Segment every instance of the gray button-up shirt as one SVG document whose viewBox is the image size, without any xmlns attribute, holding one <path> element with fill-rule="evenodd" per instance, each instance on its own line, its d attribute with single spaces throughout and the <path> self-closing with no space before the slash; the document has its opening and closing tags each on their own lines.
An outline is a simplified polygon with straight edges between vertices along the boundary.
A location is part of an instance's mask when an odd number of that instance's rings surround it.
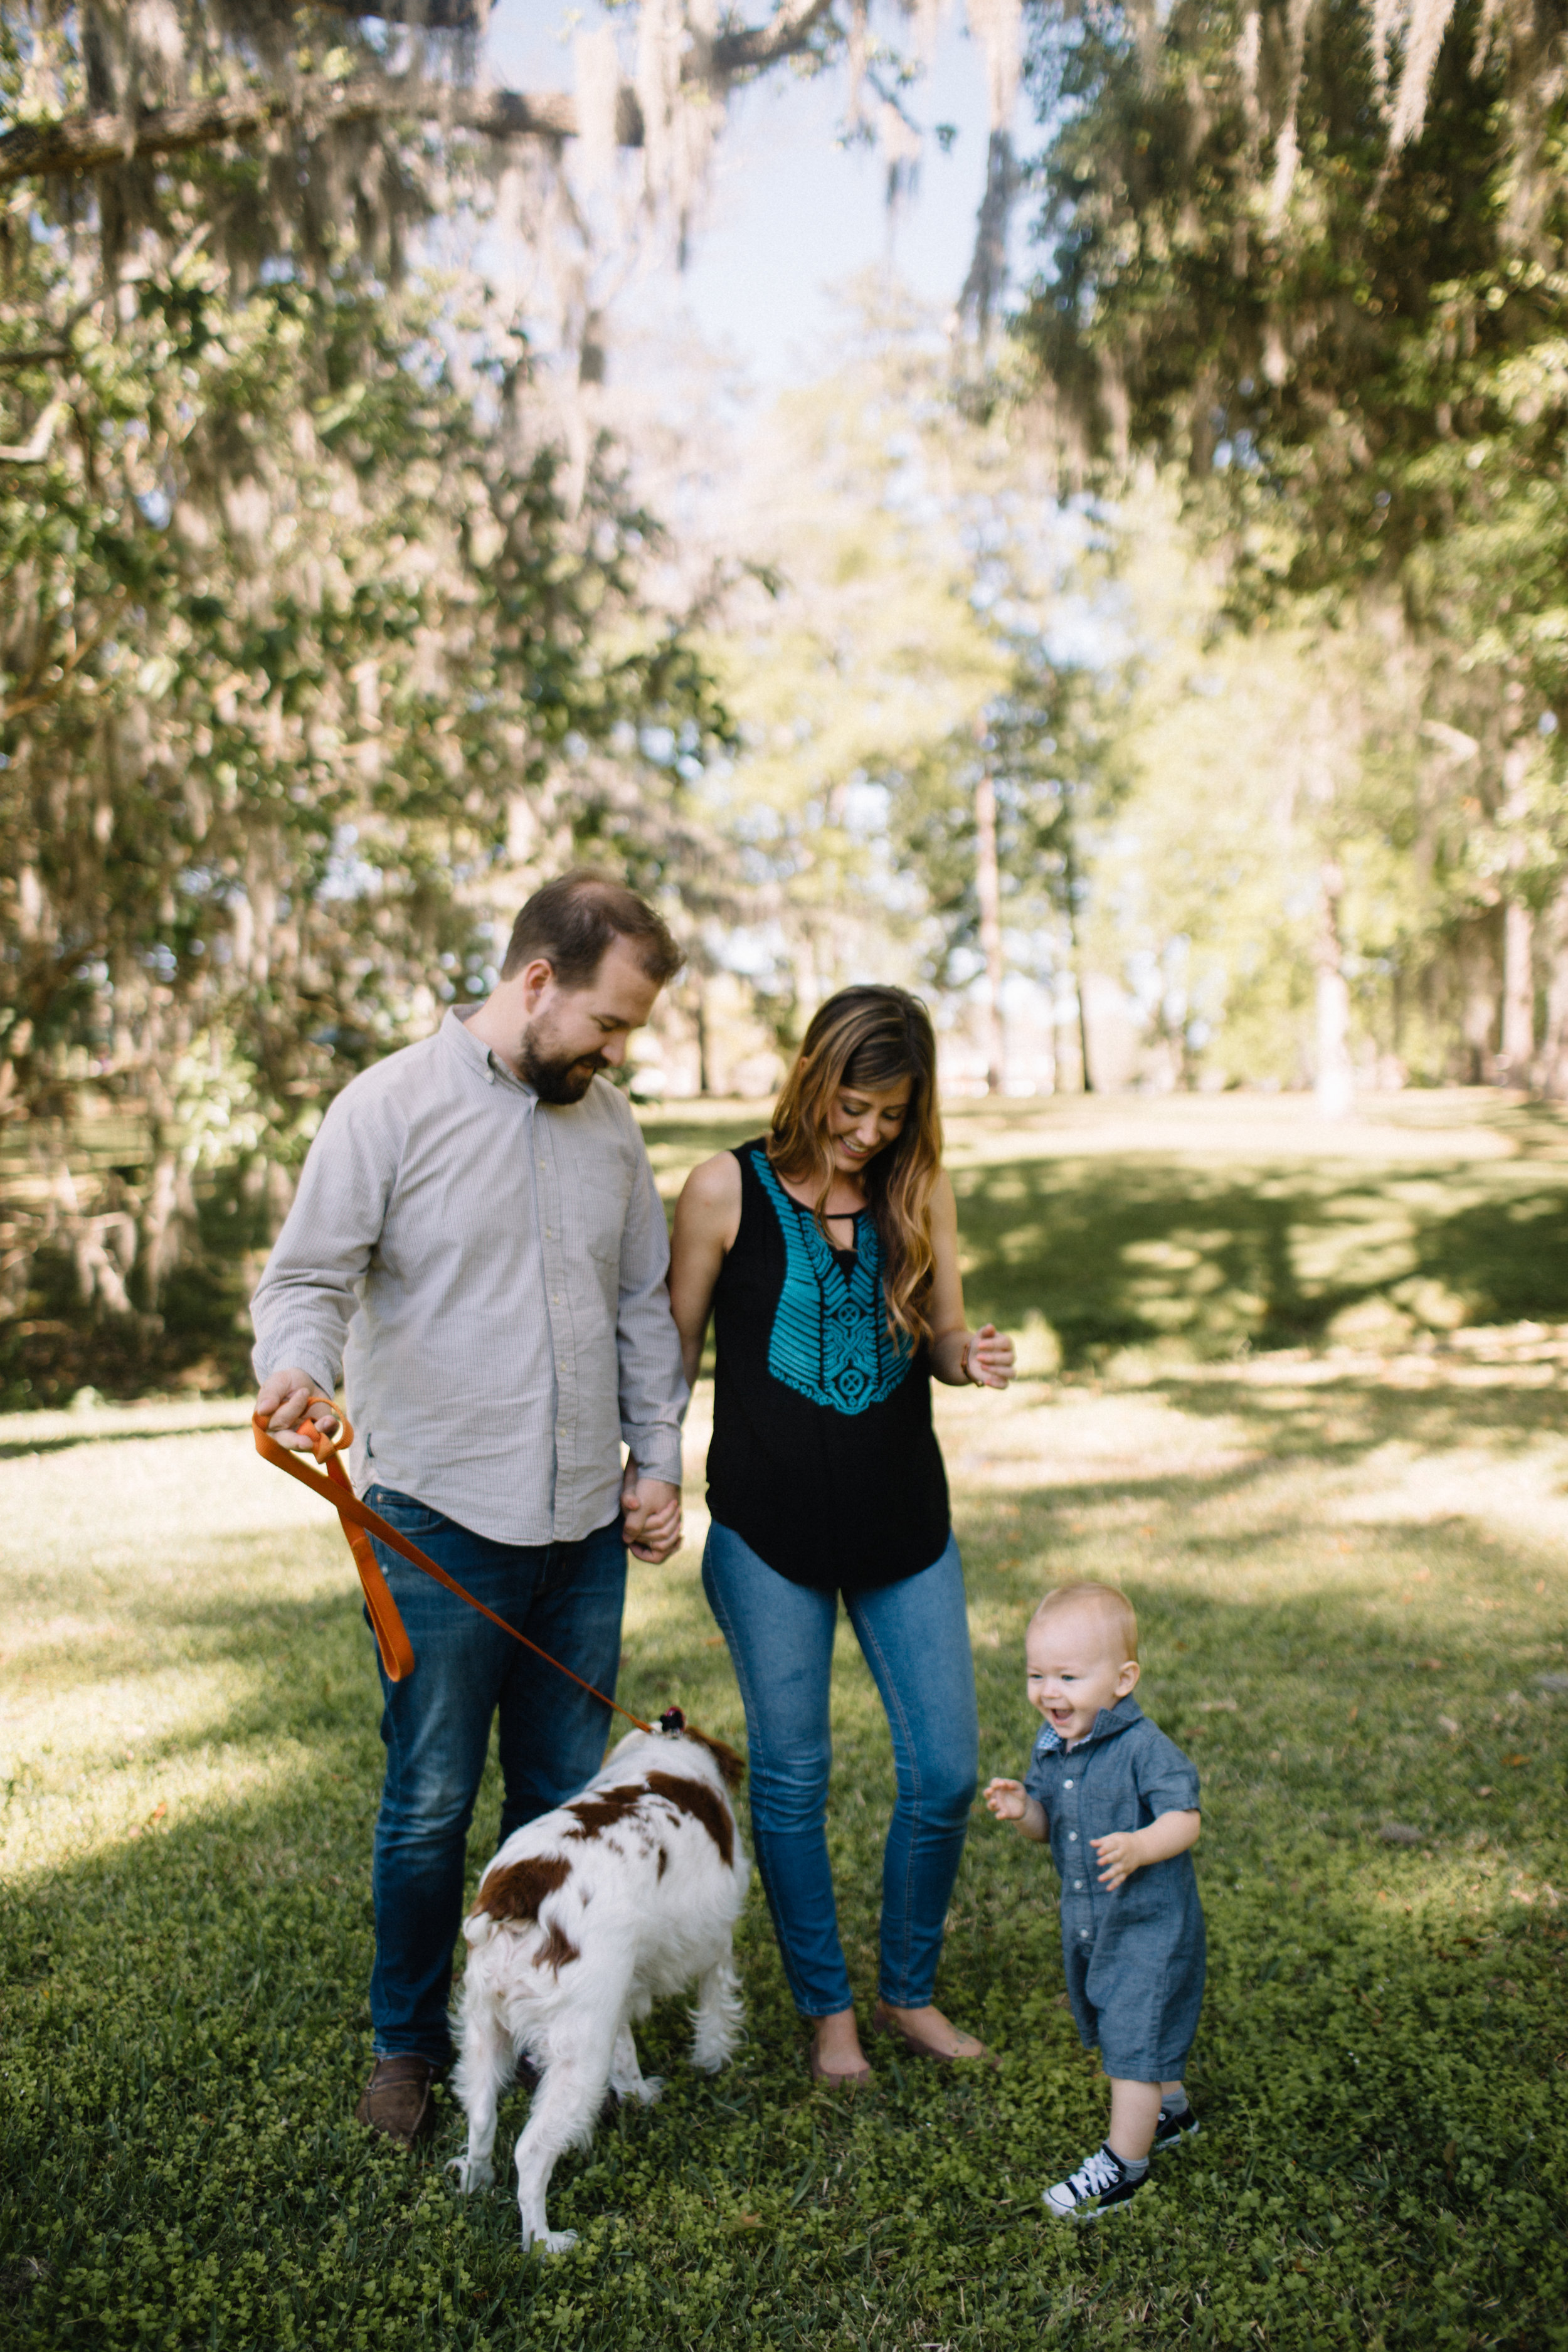
<svg viewBox="0 0 1568 2352">
<path fill-rule="evenodd" d="M 680 1483 L 680 1419 L 688 1395 L 667 1289 L 668 1228 L 639 1130 L 626 1101 L 600 1076 L 577 1105 L 545 1105 L 449 1013 L 437 1033 L 357 1076 L 331 1104 L 305 1163 L 297 1196 L 252 1302 L 257 1376 L 295 1365 L 331 1394 L 342 1373 L 356 1433 L 350 1463 L 356 1487 L 377 1483 L 412 1496 L 484 1537 L 521 1546 L 581 1538 L 616 1516 L 622 1440 L 647 1476 Z"/>
</svg>

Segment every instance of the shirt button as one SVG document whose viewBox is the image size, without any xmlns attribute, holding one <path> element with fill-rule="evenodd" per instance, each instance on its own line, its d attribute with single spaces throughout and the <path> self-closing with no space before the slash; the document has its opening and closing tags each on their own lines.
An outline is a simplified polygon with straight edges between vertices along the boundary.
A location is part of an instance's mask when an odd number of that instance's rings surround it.
<svg viewBox="0 0 1568 2352">
<path fill-rule="evenodd" d="M 1084 1882 L 1079 1881 L 1074 1883 L 1078 1891 L 1082 1891 L 1084 1886 Z"/>
<path fill-rule="evenodd" d="M 1069 1789 L 1075 1784 L 1072 1779 L 1066 1779 L 1063 1783 L 1064 1789 Z"/>
<path fill-rule="evenodd" d="M 1069 1842 L 1078 1842 L 1078 1833 L 1074 1832 L 1069 1832 Z"/>
</svg>

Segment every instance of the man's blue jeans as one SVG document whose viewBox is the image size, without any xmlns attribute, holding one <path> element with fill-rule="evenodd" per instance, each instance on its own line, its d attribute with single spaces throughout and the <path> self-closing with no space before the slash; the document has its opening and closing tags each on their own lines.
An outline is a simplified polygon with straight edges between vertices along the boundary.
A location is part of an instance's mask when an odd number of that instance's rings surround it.
<svg viewBox="0 0 1568 2352">
<path fill-rule="evenodd" d="M 573 1796 L 602 1764 L 610 1718 L 605 1706 L 428 1578 L 378 1544 L 376 1553 L 412 1642 L 416 1662 L 413 1675 L 395 1685 L 383 1673 L 385 1776 L 374 1838 L 373 1884 L 376 1949 L 370 1993 L 376 2055 L 418 2054 L 444 2066 L 451 2055 L 447 2019 L 454 1948 L 461 1919 L 467 1840 L 497 1711 L 503 1797 L 497 1846 L 521 1826 Z M 617 1519 L 583 1539 L 533 1548 L 491 1542 L 400 1492 L 373 1486 L 364 1500 L 489 1607 L 607 1696 L 616 1693 L 626 1559 Z"/>
<path fill-rule="evenodd" d="M 800 2013 L 816 2019 L 851 2008 L 852 1993 L 839 1937 L 826 1832 L 831 1750 L 829 1686 L 838 1596 L 793 1583 L 767 1566 L 732 1530 L 714 1523 L 702 1559 L 704 1590 L 730 1649 L 747 1716 L 752 1838 L 790 1988 Z M 898 1796 L 884 1851 L 879 1989 L 884 2000 L 913 2009 L 931 2000 L 948 1903 L 963 1849 L 978 1773 L 977 1709 L 960 1555 L 952 1538 L 941 1558 L 925 1570 L 886 1588 L 843 1595 L 847 1614 L 884 1703 L 892 1736 Z"/>
</svg>

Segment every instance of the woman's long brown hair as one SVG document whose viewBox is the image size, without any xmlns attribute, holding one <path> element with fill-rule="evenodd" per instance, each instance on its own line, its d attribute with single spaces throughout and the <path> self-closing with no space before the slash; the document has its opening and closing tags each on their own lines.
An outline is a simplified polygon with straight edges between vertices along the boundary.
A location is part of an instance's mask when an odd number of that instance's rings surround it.
<svg viewBox="0 0 1568 2352">
<path fill-rule="evenodd" d="M 775 1105 L 767 1149 L 770 1161 L 783 1177 L 815 1187 L 815 1213 L 826 1239 L 824 1213 L 836 1172 L 826 1121 L 836 1096 L 843 1090 L 880 1091 L 910 1080 L 909 1106 L 901 1133 L 866 1165 L 865 1186 L 881 1248 L 883 1290 L 889 1328 L 919 1340 L 930 1335 L 928 1307 L 934 1262 L 930 1203 L 941 1171 L 942 1142 L 936 1079 L 936 1045 L 929 1015 L 918 999 L 895 987 L 863 985 L 840 991 L 819 1006 Z"/>
</svg>

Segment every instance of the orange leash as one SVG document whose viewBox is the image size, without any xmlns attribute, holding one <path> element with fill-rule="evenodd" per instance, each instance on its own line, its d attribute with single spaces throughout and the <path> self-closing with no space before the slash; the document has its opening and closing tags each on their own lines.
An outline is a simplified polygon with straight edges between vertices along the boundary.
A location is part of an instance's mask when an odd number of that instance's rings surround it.
<svg viewBox="0 0 1568 2352">
<path fill-rule="evenodd" d="M 369 1538 L 374 1536 L 605 1705 L 647 1733 L 654 1727 L 595 1688 L 470 1594 L 445 1570 L 356 1496 L 338 1456 L 353 1442 L 353 1426 L 330 1399 L 312 1396 L 308 1405 L 325 1403 L 340 1422 L 340 1433 L 334 1439 L 308 1419 L 300 1424 L 325 1476 L 312 1475 L 295 1454 L 275 1443 L 262 1413 L 253 1414 L 253 1434 L 258 1454 L 311 1490 L 336 1510 L 356 1564 L 384 1671 L 391 1681 L 398 1682 L 413 1673 L 416 1662 L 410 1641 Z"/>
</svg>

